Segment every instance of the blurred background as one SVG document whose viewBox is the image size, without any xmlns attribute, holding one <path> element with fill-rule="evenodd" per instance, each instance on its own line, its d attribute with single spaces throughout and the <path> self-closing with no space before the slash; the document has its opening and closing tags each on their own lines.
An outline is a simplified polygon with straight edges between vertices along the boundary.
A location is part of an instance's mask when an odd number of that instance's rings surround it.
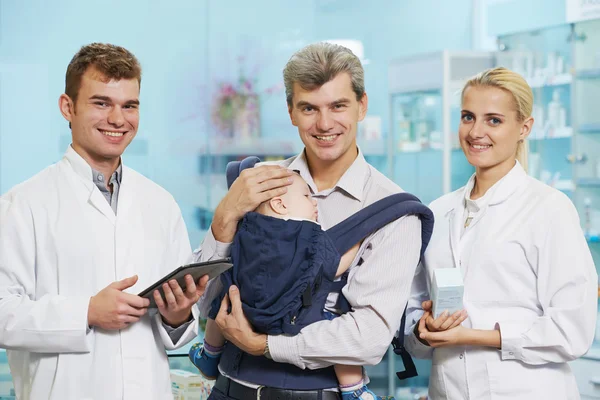
<svg viewBox="0 0 600 400">
<path fill-rule="evenodd" d="M 58 97 L 64 90 L 64 75 L 70 59 L 82 45 L 97 41 L 122 45 L 134 53 L 142 63 L 141 121 L 138 135 L 126 152 L 123 161 L 170 191 L 179 203 L 188 228 L 192 247 L 199 246 L 210 223 L 214 209 L 226 191 L 224 172 L 227 162 L 254 154 L 266 160 L 287 158 L 303 150 L 297 131 L 288 120 L 281 70 L 293 52 L 314 41 L 333 41 L 351 48 L 364 64 L 369 106 L 368 116 L 359 128 L 358 143 L 369 162 L 408 191 L 428 202 L 463 185 L 473 172 L 461 153 L 456 135 L 460 114 L 458 93 L 465 79 L 484 69 L 501 64 L 526 76 L 535 93 L 535 127 L 530 139 L 530 175 L 567 193 L 576 205 L 597 266 L 600 244 L 600 2 L 589 0 L 381 0 L 369 2 L 354 0 L 307 0 L 300 2 L 280 0 L 167 0 L 85 2 L 72 0 L 0 0 L 0 194 L 60 159 L 70 142 L 70 129 L 58 111 Z M 372 388 L 380 395 L 395 395 L 397 399 L 415 399 L 426 394 L 430 363 L 416 359 L 419 377 L 400 382 L 394 375 L 401 362 L 391 351 L 378 366 L 368 368 Z M 210 389 L 186 359 L 188 346 L 170 354 L 174 392 L 181 398 L 204 398 Z M 572 363 L 583 398 L 600 399 L 600 326 L 591 352 Z M 5 352 L 0 349 L 0 399 L 15 398 Z"/>
</svg>

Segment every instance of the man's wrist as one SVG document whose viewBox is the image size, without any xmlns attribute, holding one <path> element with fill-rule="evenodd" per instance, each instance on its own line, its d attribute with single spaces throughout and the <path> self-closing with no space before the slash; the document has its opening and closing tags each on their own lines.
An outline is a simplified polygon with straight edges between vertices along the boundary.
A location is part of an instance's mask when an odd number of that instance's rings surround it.
<svg viewBox="0 0 600 400">
<path fill-rule="evenodd" d="M 213 235 L 216 241 L 224 243 L 229 243 L 233 241 L 233 237 L 237 228 L 237 224 L 238 220 L 235 216 L 230 213 L 221 210 L 220 206 L 217 206 L 211 227 Z"/>
<path fill-rule="evenodd" d="M 272 358 L 269 347 L 268 335 L 265 335 L 265 343 L 263 352 L 263 356 L 267 358 L 272 360 Z"/>
<path fill-rule="evenodd" d="M 182 325 L 192 320 L 193 319 L 193 315 L 190 308 L 189 312 L 185 318 L 178 318 L 174 320 L 170 320 L 166 317 L 163 315 L 161 315 L 163 322 L 173 328 L 177 328 Z"/>
</svg>

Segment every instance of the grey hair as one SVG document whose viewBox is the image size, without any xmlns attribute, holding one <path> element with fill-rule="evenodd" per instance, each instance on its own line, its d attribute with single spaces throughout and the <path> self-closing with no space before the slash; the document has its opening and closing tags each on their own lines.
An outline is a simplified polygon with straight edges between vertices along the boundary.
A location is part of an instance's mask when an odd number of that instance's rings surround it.
<svg viewBox="0 0 600 400">
<path fill-rule="evenodd" d="M 292 108 L 293 90 L 294 83 L 298 83 L 304 90 L 313 90 L 332 80 L 341 73 L 348 73 L 351 79 L 352 87 L 358 102 L 362 98 L 365 92 L 364 81 L 364 70 L 358 57 L 351 52 L 348 48 L 335 44 L 324 42 L 318 42 L 307 46 L 296 52 L 287 63 L 283 71 L 287 105 Z"/>
</svg>

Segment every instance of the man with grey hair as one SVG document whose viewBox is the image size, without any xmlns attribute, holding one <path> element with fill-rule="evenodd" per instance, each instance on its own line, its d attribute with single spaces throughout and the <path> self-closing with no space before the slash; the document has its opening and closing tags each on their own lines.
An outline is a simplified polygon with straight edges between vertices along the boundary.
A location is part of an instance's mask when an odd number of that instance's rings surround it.
<svg viewBox="0 0 600 400">
<path fill-rule="evenodd" d="M 210 399 L 288 398 L 301 399 L 340 399 L 332 365 L 376 365 L 381 361 L 400 323 L 420 254 L 421 244 L 421 221 L 415 215 L 407 215 L 387 225 L 363 241 L 341 293 L 351 307 L 350 311 L 332 320 L 325 320 L 306 326 L 297 336 L 267 335 L 254 332 L 243 312 L 238 289 L 233 285 L 224 299 L 216 321 L 228 342 L 224 349 L 212 349 L 217 353 L 222 352 L 217 380 Z M 328 43 L 316 43 L 305 47 L 293 55 L 283 70 L 289 115 L 305 146 L 301 154 L 274 165 L 262 165 L 242 171 L 216 209 L 212 225 L 196 257 L 200 262 L 228 256 L 239 219 L 265 201 L 286 192 L 292 170 L 298 171 L 310 187 L 313 197 L 317 199 L 321 226 L 326 230 L 367 206 L 387 196 L 401 192 L 400 188 L 367 163 L 356 143 L 357 124 L 366 116 L 368 101 L 364 86 L 364 72 L 359 59 L 348 48 Z M 201 314 L 207 315 L 211 302 L 222 289 L 221 281 L 213 280 L 199 303 Z M 339 313 L 338 293 L 331 293 L 325 306 L 328 311 Z M 371 392 L 353 398 L 374 398 Z"/>
</svg>

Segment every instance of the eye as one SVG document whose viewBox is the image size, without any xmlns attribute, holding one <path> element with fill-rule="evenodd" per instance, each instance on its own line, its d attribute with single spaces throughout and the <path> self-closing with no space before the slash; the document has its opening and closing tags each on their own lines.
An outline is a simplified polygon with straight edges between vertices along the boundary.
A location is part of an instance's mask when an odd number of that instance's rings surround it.
<svg viewBox="0 0 600 400">
<path fill-rule="evenodd" d="M 126 109 L 136 109 L 139 107 L 136 105 L 127 105 L 123 107 Z"/>
<path fill-rule="evenodd" d="M 314 110 L 312 106 L 306 106 L 302 108 L 302 111 L 306 113 L 312 112 Z"/>
<path fill-rule="evenodd" d="M 334 104 L 334 109 L 339 110 L 345 109 L 346 107 L 346 105 L 344 104 L 336 104 L 335 106 Z"/>
<path fill-rule="evenodd" d="M 502 121 L 500 119 L 496 118 L 491 118 L 489 121 L 492 126 L 496 126 L 500 124 L 501 124 Z"/>
<path fill-rule="evenodd" d="M 463 114 L 461 118 L 463 122 L 472 122 L 473 120 L 473 116 L 469 114 Z"/>
<path fill-rule="evenodd" d="M 101 101 L 97 101 L 95 102 L 94 103 L 94 104 L 99 106 L 100 107 L 105 107 L 109 105 L 105 102 Z"/>
</svg>

